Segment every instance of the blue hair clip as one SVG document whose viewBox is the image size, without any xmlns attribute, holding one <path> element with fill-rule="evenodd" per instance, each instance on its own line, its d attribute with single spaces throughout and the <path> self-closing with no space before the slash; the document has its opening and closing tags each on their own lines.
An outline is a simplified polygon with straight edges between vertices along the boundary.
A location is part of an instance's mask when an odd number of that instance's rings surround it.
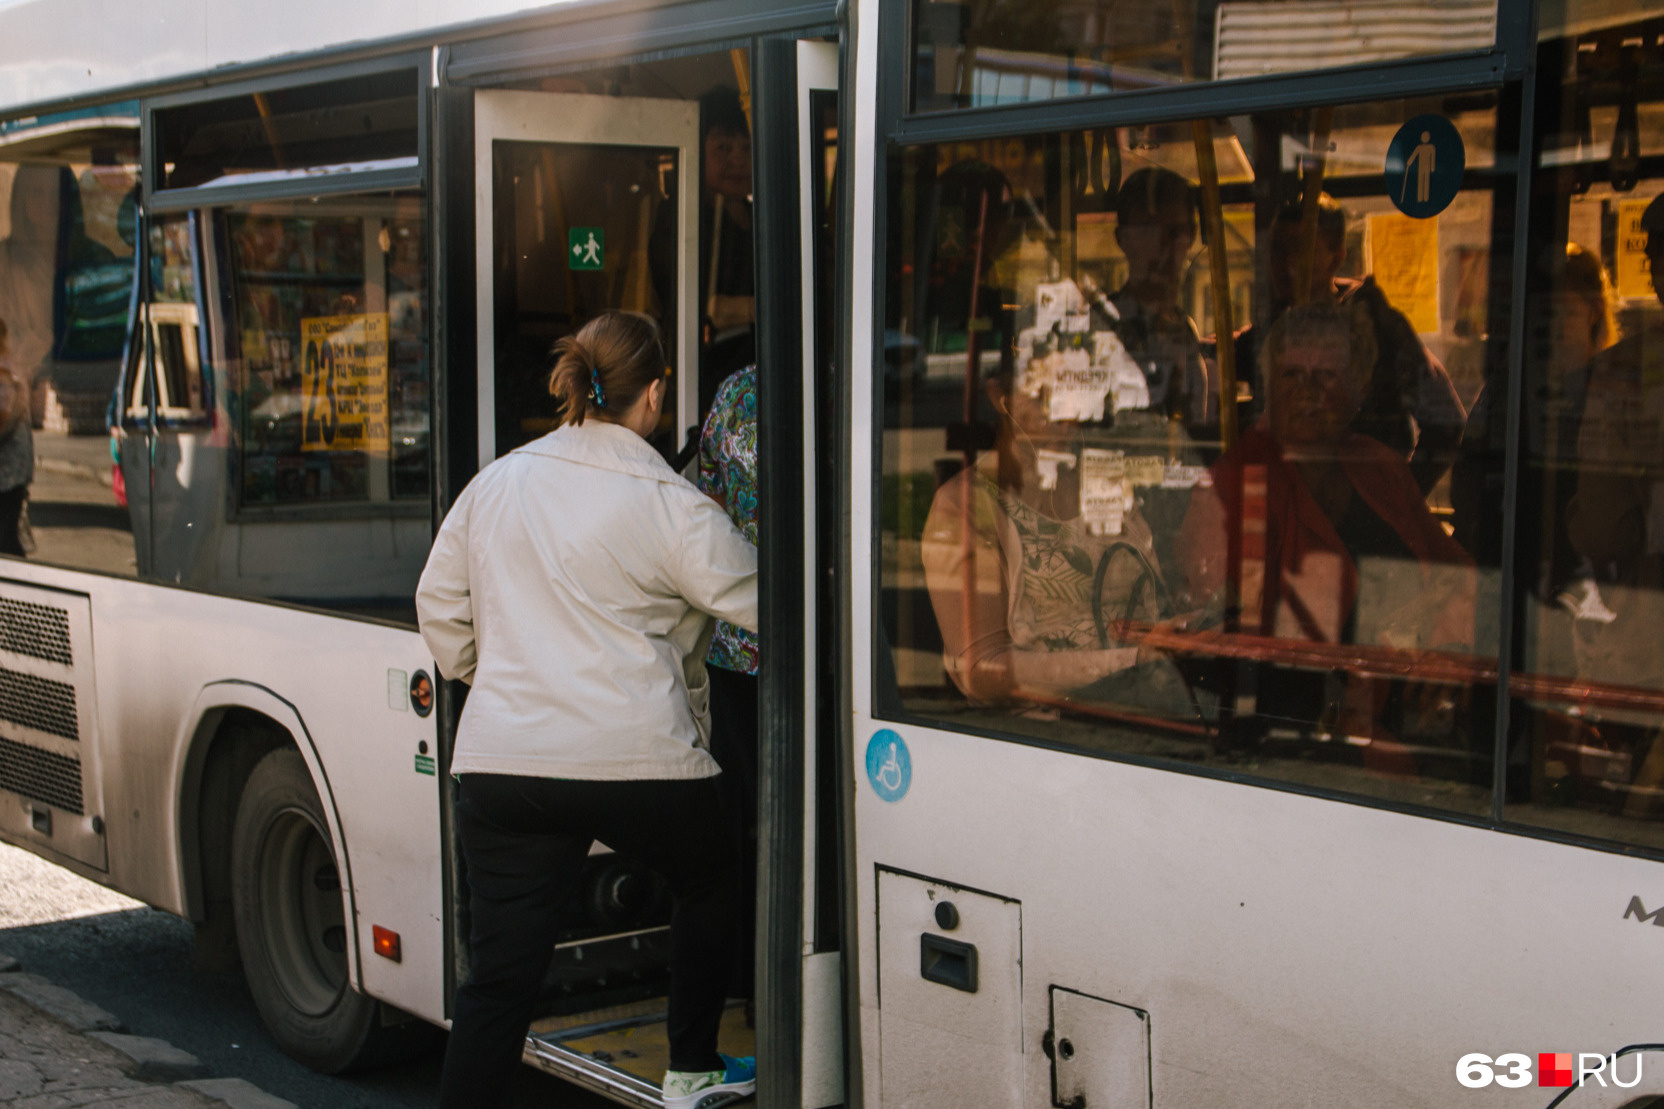
<svg viewBox="0 0 1664 1109">
<path fill-rule="evenodd" d="M 606 398 L 599 377 L 598 370 L 592 368 L 591 377 L 592 390 L 591 394 L 594 404 L 599 408 L 606 408 Z"/>
</svg>

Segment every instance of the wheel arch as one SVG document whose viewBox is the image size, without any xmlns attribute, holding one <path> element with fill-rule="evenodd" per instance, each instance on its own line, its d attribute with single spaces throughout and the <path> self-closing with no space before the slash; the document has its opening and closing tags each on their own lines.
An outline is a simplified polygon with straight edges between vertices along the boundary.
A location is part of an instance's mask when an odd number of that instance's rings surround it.
<svg viewBox="0 0 1664 1109">
<path fill-rule="evenodd" d="M 312 737 L 296 707 L 277 693 L 256 683 L 232 679 L 205 684 L 183 721 L 177 743 L 173 779 L 178 800 L 176 817 L 178 871 L 176 878 L 186 916 L 197 925 L 196 962 L 201 969 L 227 969 L 236 962 L 236 935 L 231 913 L 231 832 L 242 790 L 256 763 L 272 751 L 287 746 L 299 751 L 320 799 L 341 878 L 344 914 L 349 931 L 346 944 L 349 980 L 354 989 L 362 986 L 357 931 L 357 916 L 350 858 L 338 809 L 327 772 Z"/>
</svg>

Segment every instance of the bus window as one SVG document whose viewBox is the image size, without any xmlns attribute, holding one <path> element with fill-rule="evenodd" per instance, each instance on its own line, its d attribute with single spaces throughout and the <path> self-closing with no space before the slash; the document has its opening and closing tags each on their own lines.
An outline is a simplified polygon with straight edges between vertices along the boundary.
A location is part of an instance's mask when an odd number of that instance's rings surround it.
<svg viewBox="0 0 1664 1109">
<path fill-rule="evenodd" d="M 147 577 L 218 592 L 279 599 L 373 616 L 413 621 L 410 599 L 428 544 L 428 333 L 423 225 L 419 199 L 395 196 L 262 203 L 162 217 L 152 223 L 148 315 L 156 403 Z M 145 398 L 127 397 L 129 415 Z"/>
<path fill-rule="evenodd" d="M 340 503 L 426 502 L 427 367 L 420 214 L 414 199 L 259 205 L 227 213 L 223 227 L 230 256 L 231 322 L 228 337 L 235 346 L 239 471 L 238 505 L 244 510 Z M 415 454 L 418 465 L 394 468 L 394 460 Z"/>
<path fill-rule="evenodd" d="M 1488 357 L 1489 297 L 1494 187 L 1495 96 L 1484 94 L 902 149 L 893 159 L 882 508 L 883 611 L 905 714 L 1071 748 L 1218 767 L 1308 786 L 1481 815 L 1491 811 L 1499 572 L 1456 542 L 1449 478 Z M 1388 150 L 1408 120 L 1437 115 L 1466 154 L 1436 212 L 1416 208 L 1414 164 L 1388 184 Z"/>
<path fill-rule="evenodd" d="M 1514 821 L 1655 848 L 1664 847 L 1664 665 L 1654 644 L 1664 605 L 1664 466 L 1659 435 L 1664 399 L 1657 368 L 1664 355 L 1664 309 L 1653 276 L 1664 247 L 1664 85 L 1640 78 L 1664 64 L 1664 18 L 1601 19 L 1591 4 L 1558 5 L 1540 41 L 1542 72 L 1560 75 L 1539 97 L 1535 194 L 1541 211 L 1530 255 L 1528 344 L 1525 353 L 1518 522 L 1514 550 L 1520 665 L 1514 680 L 1505 816 Z M 1470 498 L 1483 507 L 1481 533 L 1499 534 L 1501 469 L 1475 467 Z M 1477 412 L 1469 433 L 1477 445 L 1503 441 L 1503 408 L 1489 404 Z"/>
<path fill-rule="evenodd" d="M 137 269 L 138 104 L 129 103 L 0 123 L 0 315 L 8 334 L 0 356 L 28 393 L 27 413 L 36 463 L 28 494 L 28 513 L 37 549 L 28 557 L 42 562 L 125 575 L 137 573 L 139 558 L 122 468 L 114 461 L 108 421 L 129 335 L 129 312 Z"/>
<path fill-rule="evenodd" d="M 417 164 L 419 119 L 417 93 L 421 83 L 416 70 L 398 69 L 337 80 L 275 89 L 166 108 L 156 112 L 156 189 L 167 190 L 205 186 L 242 185 L 370 171 L 411 168 Z"/>
<path fill-rule="evenodd" d="M 1497 0 L 1465 0 L 1382 4 L 1371 0 L 1344 0 L 1318 5 L 1277 0 L 1198 0 L 1174 4 L 1012 0 L 972 3 L 962 0 L 911 0 L 914 50 L 911 69 L 911 107 L 921 113 L 1161 87 L 1181 82 L 1216 80 L 1323 69 L 1342 59 L 1346 64 L 1491 48 L 1496 38 Z"/>
</svg>

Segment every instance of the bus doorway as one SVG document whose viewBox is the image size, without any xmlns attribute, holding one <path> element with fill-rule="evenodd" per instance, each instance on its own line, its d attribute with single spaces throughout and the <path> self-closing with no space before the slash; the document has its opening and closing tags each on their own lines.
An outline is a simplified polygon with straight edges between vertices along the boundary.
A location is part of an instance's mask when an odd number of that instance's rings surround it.
<svg viewBox="0 0 1664 1109">
<path fill-rule="evenodd" d="M 831 226 L 836 133 L 836 44 L 785 40 L 540 79 L 472 94 L 478 467 L 552 430 L 558 413 L 547 389 L 551 346 L 605 310 L 640 312 L 657 320 L 665 342 L 672 400 L 652 442 L 690 480 L 699 475 L 698 435 L 721 391 L 754 366 L 749 437 L 752 506 L 782 505 L 762 527 L 764 637 L 779 670 L 749 686 L 759 703 L 746 786 L 730 792 L 753 834 L 739 849 L 753 859 L 789 857 L 788 867 L 765 866 L 743 895 L 742 917 L 759 922 L 754 949 L 735 969 L 720 1044 L 728 1054 L 779 1058 L 795 1104 L 832 1105 L 842 1100 L 837 971 L 835 929 L 820 925 L 837 919 L 834 776 L 815 753 L 816 717 L 831 712 L 832 700 L 816 691 L 834 667 L 804 654 L 815 639 L 815 618 L 830 621 L 830 588 L 814 562 L 820 550 L 816 457 L 833 443 L 819 403 L 830 380 Z M 597 843 L 558 935 L 540 1009 L 525 1047 L 528 1062 L 627 1105 L 657 1106 L 669 1051 L 665 1030 L 670 897 L 655 874 Z M 454 981 L 467 975 L 467 875 L 452 844 Z M 759 106 L 766 85 L 777 92 L 773 112 Z M 740 524 L 755 541 L 761 511 Z M 712 721 L 717 732 L 736 726 L 731 715 Z"/>
</svg>

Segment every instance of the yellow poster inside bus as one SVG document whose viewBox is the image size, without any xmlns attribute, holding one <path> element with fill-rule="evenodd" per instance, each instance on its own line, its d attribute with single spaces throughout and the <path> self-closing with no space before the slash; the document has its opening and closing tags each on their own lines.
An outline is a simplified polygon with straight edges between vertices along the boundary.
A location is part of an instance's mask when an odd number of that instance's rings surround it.
<svg viewBox="0 0 1664 1109">
<path fill-rule="evenodd" d="M 1650 199 L 1620 200 L 1617 205 L 1618 224 L 1615 258 L 1615 276 L 1618 296 L 1626 298 L 1653 298 L 1654 290 L 1650 266 L 1646 253 L 1648 234 L 1641 226 L 1641 215 L 1651 203 Z"/>
<path fill-rule="evenodd" d="M 1380 289 L 1394 308 L 1404 314 L 1419 334 L 1430 334 L 1440 331 L 1439 306 L 1439 256 L 1437 219 L 1415 219 L 1396 213 L 1380 213 L 1367 216 L 1367 235 L 1368 267 Z"/>
<path fill-rule="evenodd" d="M 302 318 L 302 351 L 303 451 L 349 451 L 384 454 L 390 451 L 388 380 L 388 313 Z"/>
</svg>

